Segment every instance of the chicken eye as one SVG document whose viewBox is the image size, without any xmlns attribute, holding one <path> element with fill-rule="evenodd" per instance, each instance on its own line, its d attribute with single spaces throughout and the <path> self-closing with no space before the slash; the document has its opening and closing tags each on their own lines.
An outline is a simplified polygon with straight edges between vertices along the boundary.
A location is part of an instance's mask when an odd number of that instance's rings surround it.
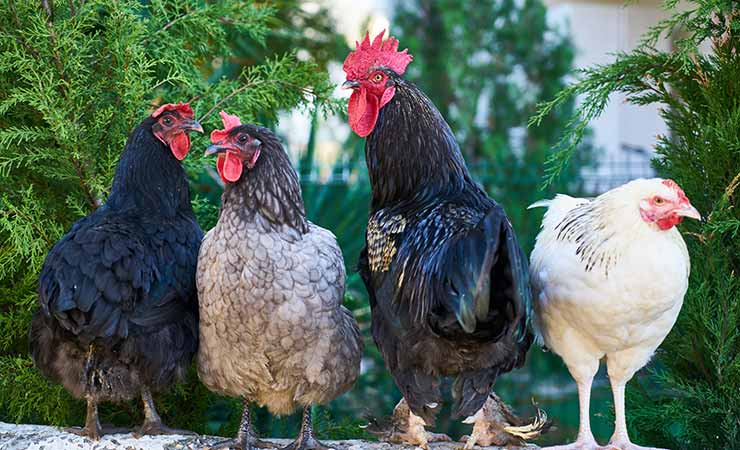
<svg viewBox="0 0 740 450">
<path fill-rule="evenodd" d="M 372 81 L 378 83 L 376 82 L 381 82 L 383 79 L 383 75 L 379 73 L 377 73 L 372 77 Z"/>
<path fill-rule="evenodd" d="M 245 135 L 243 134 L 238 137 L 238 142 L 241 143 L 246 143 L 248 139 L 249 138 Z"/>
<path fill-rule="evenodd" d="M 656 196 L 654 199 L 654 203 L 657 205 L 662 205 L 666 202 L 665 201 L 663 198 L 659 197 Z"/>
<path fill-rule="evenodd" d="M 169 116 L 165 116 L 163 119 L 163 124 L 168 126 L 172 124 L 172 120 Z"/>
</svg>

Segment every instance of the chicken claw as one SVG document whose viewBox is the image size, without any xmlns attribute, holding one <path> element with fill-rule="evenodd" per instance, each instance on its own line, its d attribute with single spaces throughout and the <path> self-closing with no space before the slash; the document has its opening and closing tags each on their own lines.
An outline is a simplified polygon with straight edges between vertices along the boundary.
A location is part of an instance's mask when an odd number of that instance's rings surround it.
<svg viewBox="0 0 740 450">
<path fill-rule="evenodd" d="M 125 428 L 107 427 L 101 426 L 98 415 L 97 401 L 91 397 L 87 397 L 87 413 L 85 427 L 73 427 L 63 428 L 63 431 L 90 439 L 96 441 L 100 440 L 102 435 L 111 434 L 118 434 L 129 433 L 130 429 Z"/>
<path fill-rule="evenodd" d="M 463 436 L 462 440 L 466 441 L 465 450 L 471 450 L 475 445 L 486 446 L 495 445 L 499 446 L 522 445 L 526 441 L 540 436 L 548 430 L 551 424 L 545 412 L 539 409 L 536 417 L 528 424 L 523 420 L 515 416 L 511 410 L 495 393 L 491 393 L 485 403 L 476 414 L 465 419 L 462 423 L 474 424 L 471 436 Z"/>
<path fill-rule="evenodd" d="M 256 439 L 253 435 L 248 438 L 238 437 L 222 441 L 210 446 L 204 447 L 204 450 L 226 450 L 230 449 L 241 450 L 253 450 L 256 448 L 272 449 L 274 446 L 269 443 Z"/>
<path fill-rule="evenodd" d="M 131 432 L 131 429 L 120 427 L 96 426 L 89 427 L 87 426 L 84 427 L 68 427 L 61 429 L 65 432 L 88 438 L 89 439 L 96 441 L 100 440 L 102 435 L 123 434 Z"/>
<path fill-rule="evenodd" d="M 309 405 L 304 408 L 304 410 L 301 428 L 299 435 L 295 441 L 280 450 L 331 450 L 331 448 L 326 446 L 316 439 L 313 429 L 311 406 Z"/>
<path fill-rule="evenodd" d="M 628 440 L 619 440 L 615 441 L 613 440 L 605 447 L 603 447 L 603 450 L 668 450 L 666 449 L 657 448 L 651 447 L 645 447 L 637 445 L 632 443 Z"/>
<path fill-rule="evenodd" d="M 195 435 L 196 433 L 188 430 L 176 429 L 165 426 L 156 410 L 154 402 L 150 390 L 146 387 L 141 390 L 141 395 L 144 406 L 145 420 L 141 428 L 133 434 L 135 438 L 140 438 L 145 435 Z"/>
<path fill-rule="evenodd" d="M 236 438 L 226 440 L 219 442 L 212 446 L 207 446 L 202 450 L 219 450 L 224 449 L 253 450 L 256 448 L 273 448 L 274 446 L 267 442 L 259 440 L 256 435 L 252 430 L 251 423 L 251 417 L 249 401 L 246 399 L 243 400 L 243 411 Z"/>
<path fill-rule="evenodd" d="M 429 448 L 428 444 L 432 442 L 452 442 L 451 438 L 445 434 L 433 433 L 425 430 L 426 423 L 421 417 L 417 416 L 411 412 L 406 401 L 402 398 L 395 408 L 389 424 L 381 424 L 379 420 L 374 420 L 373 423 L 367 426 L 367 431 L 372 434 L 377 436 L 380 440 L 392 443 L 404 444 L 417 446 L 425 450 Z"/>
<path fill-rule="evenodd" d="M 543 447 L 539 450 L 611 450 L 606 447 L 602 447 L 597 444 L 595 440 L 591 440 L 583 439 L 571 444 L 554 446 L 547 447 Z"/>
</svg>

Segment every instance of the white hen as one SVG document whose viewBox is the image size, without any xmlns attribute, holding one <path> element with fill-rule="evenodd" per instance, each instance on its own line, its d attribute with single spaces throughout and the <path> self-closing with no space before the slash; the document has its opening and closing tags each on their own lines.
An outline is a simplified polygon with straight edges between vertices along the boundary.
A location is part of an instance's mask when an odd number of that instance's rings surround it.
<svg viewBox="0 0 740 450">
<path fill-rule="evenodd" d="M 578 385 L 580 409 L 580 426 L 577 440 L 574 444 L 550 448 L 559 450 L 574 449 L 591 450 L 599 448 L 590 429 L 589 410 L 591 384 L 601 358 L 606 357 L 608 372 L 613 392 L 616 417 L 615 430 L 607 448 L 626 450 L 645 449 L 630 442 L 625 423 L 624 386 L 648 361 L 675 323 L 687 289 L 690 263 L 686 245 L 675 227 L 684 217 L 701 218 L 678 185 L 670 179 L 639 179 L 607 192 L 594 199 L 573 198 L 563 195 L 531 205 L 548 207 L 531 258 L 530 272 L 536 296 L 536 328 L 545 345 L 562 358 Z"/>
</svg>

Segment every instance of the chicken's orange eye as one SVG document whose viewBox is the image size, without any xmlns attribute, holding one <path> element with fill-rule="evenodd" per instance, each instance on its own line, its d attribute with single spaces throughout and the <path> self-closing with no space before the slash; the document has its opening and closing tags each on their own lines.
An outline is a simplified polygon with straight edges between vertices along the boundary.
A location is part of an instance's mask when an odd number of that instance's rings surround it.
<svg viewBox="0 0 740 450">
<path fill-rule="evenodd" d="M 663 198 L 659 197 L 656 196 L 654 199 L 654 203 L 657 205 L 662 205 L 666 202 L 665 201 Z"/>
<path fill-rule="evenodd" d="M 378 73 L 372 77 L 372 81 L 378 83 L 376 82 L 380 82 L 384 79 L 383 78 L 382 74 Z"/>
</svg>

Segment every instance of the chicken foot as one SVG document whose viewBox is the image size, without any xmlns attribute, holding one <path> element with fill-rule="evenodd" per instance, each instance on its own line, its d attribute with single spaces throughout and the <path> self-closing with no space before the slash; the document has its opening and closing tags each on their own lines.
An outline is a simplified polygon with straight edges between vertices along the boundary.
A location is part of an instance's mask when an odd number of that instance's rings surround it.
<svg viewBox="0 0 740 450">
<path fill-rule="evenodd" d="M 598 361 L 597 359 L 591 372 L 580 377 L 573 375 L 577 383 L 578 389 L 580 416 L 579 432 L 576 442 L 571 444 L 548 447 L 544 447 L 540 450 L 602 450 L 595 440 L 590 427 L 590 396 L 593 378 L 598 368 Z"/>
<path fill-rule="evenodd" d="M 309 405 L 304 407 L 302 422 L 299 434 L 295 441 L 280 450 L 330 450 L 330 447 L 325 446 L 316 438 L 313 430 L 311 405 Z"/>
<path fill-rule="evenodd" d="M 426 423 L 422 418 L 414 414 L 410 409 L 405 399 L 403 397 L 394 409 L 389 430 L 371 432 L 377 435 L 381 440 L 388 442 L 405 444 L 418 446 L 425 450 L 429 448 L 428 444 L 431 442 L 450 442 L 451 438 L 444 434 L 439 434 L 426 431 L 425 427 Z"/>
<path fill-rule="evenodd" d="M 645 447 L 634 444 L 630 441 L 627 431 L 625 415 L 625 404 L 624 397 L 625 383 L 618 380 L 611 380 L 615 409 L 615 414 L 616 418 L 615 425 L 615 431 L 609 443 L 604 450 L 666 450 L 650 447 Z"/>
<path fill-rule="evenodd" d="M 171 428 L 164 425 L 157 411 L 149 388 L 143 387 L 141 391 L 142 400 L 144 407 L 145 419 L 140 429 L 134 433 L 134 436 L 138 438 L 147 435 L 191 435 L 196 434 L 191 431 Z"/>
<path fill-rule="evenodd" d="M 212 446 L 206 447 L 203 450 L 219 450 L 224 449 L 253 450 L 256 448 L 273 448 L 273 445 L 258 439 L 251 428 L 251 414 L 248 400 L 244 398 L 243 405 L 243 410 L 239 428 L 235 438 L 222 441 Z"/>
<path fill-rule="evenodd" d="M 99 421 L 98 410 L 97 403 L 93 397 L 89 396 L 87 398 L 87 413 L 84 427 L 68 427 L 63 429 L 63 431 L 88 438 L 96 441 L 100 439 L 102 435 L 111 434 L 127 433 L 131 430 L 127 428 L 106 427 L 102 427 Z"/>
<path fill-rule="evenodd" d="M 547 419 L 547 415 L 543 411 L 538 409 L 537 417 L 529 424 L 514 415 L 511 410 L 495 393 L 491 393 L 485 403 L 476 414 L 465 419 L 463 423 L 474 425 L 470 436 L 463 436 L 460 441 L 466 441 L 465 450 L 471 450 L 475 445 L 486 446 L 516 446 L 523 445 L 525 441 L 538 437 L 549 429 L 550 423 Z"/>
</svg>

